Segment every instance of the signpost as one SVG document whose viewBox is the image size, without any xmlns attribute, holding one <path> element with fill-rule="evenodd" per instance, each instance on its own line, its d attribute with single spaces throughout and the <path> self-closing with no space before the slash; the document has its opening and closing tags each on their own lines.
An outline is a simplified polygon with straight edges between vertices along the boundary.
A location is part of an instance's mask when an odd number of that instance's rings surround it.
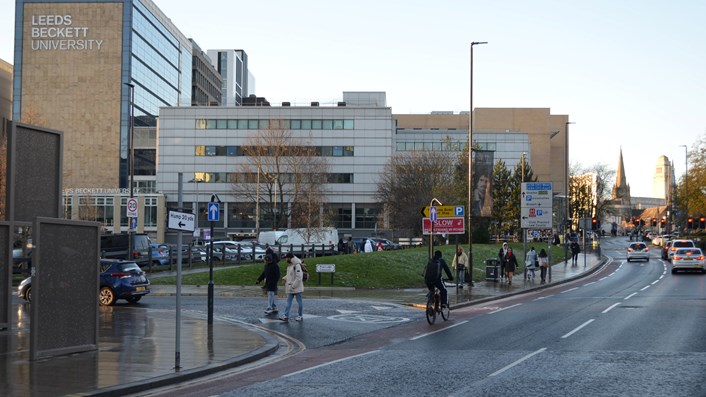
<svg viewBox="0 0 706 397">
<path fill-rule="evenodd" d="M 552 206 L 553 202 L 552 189 L 552 182 L 523 182 L 521 189 L 521 228 L 526 229 L 552 229 Z"/>
<path fill-rule="evenodd" d="M 211 200 L 208 204 L 208 220 L 210 223 L 210 236 L 211 238 L 209 248 L 209 256 L 208 260 L 209 264 L 209 273 L 208 296 L 207 308 L 208 312 L 207 317 L 207 321 L 209 325 L 213 325 L 213 314 L 214 294 L 213 271 L 213 236 L 214 222 L 219 221 L 220 207 L 221 202 L 217 194 L 212 194 Z"/>
<path fill-rule="evenodd" d="M 193 232 L 195 227 L 195 215 L 191 213 L 186 213 L 174 211 L 169 211 L 168 216 L 168 228 L 173 229 L 179 231 L 184 231 Z"/>
</svg>

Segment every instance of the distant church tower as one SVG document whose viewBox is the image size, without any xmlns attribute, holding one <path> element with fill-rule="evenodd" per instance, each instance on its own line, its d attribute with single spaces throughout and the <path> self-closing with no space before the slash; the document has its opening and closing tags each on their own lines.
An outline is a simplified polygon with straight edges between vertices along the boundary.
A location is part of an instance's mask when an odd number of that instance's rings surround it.
<svg viewBox="0 0 706 397">
<path fill-rule="evenodd" d="M 663 199 L 669 202 L 669 195 L 670 195 L 673 170 L 670 161 L 666 156 L 663 155 L 658 158 L 653 179 L 653 197 Z"/>
<path fill-rule="evenodd" d="M 612 200 L 615 205 L 626 207 L 630 207 L 630 188 L 626 181 L 625 171 L 624 166 L 623 159 L 622 148 L 620 148 L 620 154 L 618 167 L 615 184 L 612 191 Z"/>
</svg>

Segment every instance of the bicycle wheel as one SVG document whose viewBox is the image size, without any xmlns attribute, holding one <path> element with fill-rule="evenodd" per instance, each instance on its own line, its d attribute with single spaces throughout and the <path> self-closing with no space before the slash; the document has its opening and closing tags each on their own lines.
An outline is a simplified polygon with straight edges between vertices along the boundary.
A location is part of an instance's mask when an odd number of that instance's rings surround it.
<svg viewBox="0 0 706 397">
<path fill-rule="evenodd" d="M 449 319 L 450 313 L 450 309 L 448 305 L 446 307 L 442 307 L 440 311 L 441 313 L 441 315 L 444 321 L 446 321 Z"/>
<path fill-rule="evenodd" d="M 427 321 L 430 325 L 434 324 L 436 317 L 436 311 L 435 311 L 433 298 L 428 300 L 426 307 L 426 317 Z"/>
</svg>

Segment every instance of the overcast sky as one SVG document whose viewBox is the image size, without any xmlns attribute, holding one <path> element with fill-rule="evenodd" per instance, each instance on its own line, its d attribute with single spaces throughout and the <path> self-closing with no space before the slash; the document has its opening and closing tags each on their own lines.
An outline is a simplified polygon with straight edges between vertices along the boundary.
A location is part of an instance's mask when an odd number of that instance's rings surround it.
<svg viewBox="0 0 706 397">
<path fill-rule="evenodd" d="M 570 161 L 587 167 L 602 162 L 615 170 L 622 146 L 627 178 L 633 196 L 653 196 L 652 181 L 658 156 L 665 155 L 674 162 L 677 178 L 685 171 L 684 145 L 692 146 L 706 131 L 706 22 L 706 1 L 602 0 L 582 1 L 560 0 L 437 0 L 359 0 L 352 2 L 313 0 L 285 1 L 153 0 L 184 34 L 197 42 L 202 49 L 244 49 L 249 56 L 249 67 L 256 79 L 256 94 L 276 103 L 283 101 L 332 103 L 341 99 L 342 91 L 385 91 L 393 113 L 428 113 L 435 110 L 469 110 L 469 49 L 471 41 L 488 41 L 486 45 L 474 46 L 474 107 L 549 107 L 552 114 L 567 115 L 574 124 L 570 128 Z M 13 63 L 14 0 L 0 1 L 0 59 Z"/>
</svg>

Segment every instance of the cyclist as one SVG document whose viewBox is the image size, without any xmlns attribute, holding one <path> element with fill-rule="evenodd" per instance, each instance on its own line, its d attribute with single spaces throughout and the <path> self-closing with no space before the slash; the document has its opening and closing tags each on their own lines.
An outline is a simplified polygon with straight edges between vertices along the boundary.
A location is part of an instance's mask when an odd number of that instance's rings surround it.
<svg viewBox="0 0 706 397">
<path fill-rule="evenodd" d="M 444 259 L 442 257 L 442 252 L 438 250 L 435 251 L 433 259 L 428 262 L 426 271 L 425 272 L 425 282 L 428 289 L 430 298 L 434 292 L 434 287 L 438 288 L 440 291 L 442 307 L 448 306 L 448 295 L 447 290 L 442 279 L 442 268 L 451 282 L 454 279 L 448 266 Z"/>
</svg>

